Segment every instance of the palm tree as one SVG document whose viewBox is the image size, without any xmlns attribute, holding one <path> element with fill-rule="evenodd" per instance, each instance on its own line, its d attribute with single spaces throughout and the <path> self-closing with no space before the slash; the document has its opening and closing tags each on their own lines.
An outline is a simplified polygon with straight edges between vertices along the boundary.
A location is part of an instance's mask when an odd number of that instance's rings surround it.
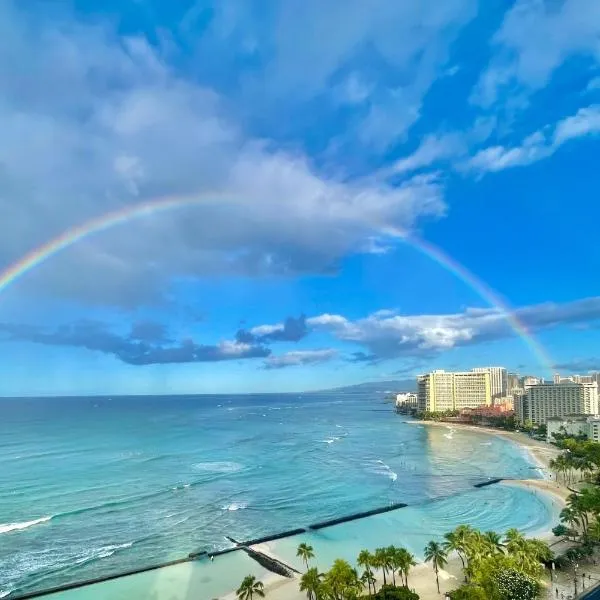
<svg viewBox="0 0 600 600">
<path fill-rule="evenodd" d="M 381 569 L 383 573 L 383 586 L 387 585 L 386 574 L 387 574 L 388 564 L 385 548 L 379 548 L 375 550 L 375 552 L 372 561 L 372 566 L 376 568 Z"/>
<path fill-rule="evenodd" d="M 404 548 L 398 548 L 396 556 L 403 583 L 408 588 L 408 575 L 411 568 L 416 565 L 414 555 Z"/>
<path fill-rule="evenodd" d="M 443 569 L 447 562 L 447 553 L 444 548 L 440 543 L 434 541 L 430 541 L 425 548 L 424 552 L 425 562 L 431 562 L 436 575 L 436 581 L 438 593 L 440 593 L 439 578 L 438 573 L 439 569 Z"/>
<path fill-rule="evenodd" d="M 361 550 L 358 556 L 357 561 L 358 566 L 362 567 L 364 570 L 363 578 L 366 575 L 365 579 L 367 580 L 369 588 L 369 596 L 371 592 L 371 584 L 373 584 L 373 592 L 376 593 L 375 584 L 376 580 L 373 576 L 373 573 L 371 569 L 374 565 L 373 562 L 374 556 L 367 550 Z"/>
<path fill-rule="evenodd" d="M 392 582 L 394 586 L 396 585 L 395 578 L 395 573 L 400 567 L 400 562 L 398 554 L 398 549 L 392 545 L 389 545 L 385 550 L 385 559 L 387 570 L 392 572 Z"/>
<path fill-rule="evenodd" d="M 347 561 L 340 559 L 336 559 L 331 569 L 325 574 L 324 579 L 327 589 L 333 600 L 343 600 L 346 598 L 354 598 L 361 592 L 362 585 L 356 572 Z"/>
<path fill-rule="evenodd" d="M 301 558 L 305 564 L 308 570 L 308 560 L 314 557 L 313 547 L 305 543 L 301 543 L 298 547 L 296 556 L 301 557 Z"/>
<path fill-rule="evenodd" d="M 373 590 L 375 594 L 375 587 L 376 579 L 373 574 L 373 573 L 370 569 L 366 569 L 362 574 L 360 579 L 363 585 L 367 585 L 369 591 L 368 593 L 371 598 L 371 586 L 373 586 Z"/>
<path fill-rule="evenodd" d="M 317 567 L 311 567 L 302 576 L 300 580 L 300 591 L 305 591 L 307 594 L 308 600 L 318 600 L 322 584 L 322 579 L 323 575 L 319 573 Z"/>
<path fill-rule="evenodd" d="M 265 596 L 263 583 L 261 581 L 257 581 L 255 577 L 251 575 L 247 575 L 243 580 L 236 592 L 237 598 L 240 600 L 252 600 L 253 596 L 263 597 Z"/>
<path fill-rule="evenodd" d="M 501 536 L 497 533 L 493 531 L 488 531 L 483 534 L 483 539 L 489 544 L 491 549 L 495 552 L 503 552 L 504 548 L 504 544 L 502 543 Z"/>
<path fill-rule="evenodd" d="M 565 523 L 569 525 L 573 530 L 575 525 L 580 525 L 580 520 L 579 516 L 573 509 L 569 507 L 565 507 L 560 514 L 560 520 Z"/>
<path fill-rule="evenodd" d="M 506 532 L 505 537 L 506 548 L 509 553 L 517 552 L 522 550 L 525 548 L 527 539 L 515 528 L 511 528 Z"/>
<path fill-rule="evenodd" d="M 454 530 L 445 534 L 444 537 L 446 541 L 444 545 L 445 549 L 450 552 L 453 551 L 457 552 L 462 564 L 463 570 L 464 572 L 466 569 L 465 559 L 467 554 L 469 537 L 473 530 L 470 526 L 460 525 Z"/>
</svg>

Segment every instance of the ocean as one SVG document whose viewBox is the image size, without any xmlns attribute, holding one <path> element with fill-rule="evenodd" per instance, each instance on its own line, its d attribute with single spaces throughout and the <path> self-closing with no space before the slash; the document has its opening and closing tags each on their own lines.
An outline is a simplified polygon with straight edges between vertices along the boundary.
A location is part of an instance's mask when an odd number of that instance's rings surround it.
<svg viewBox="0 0 600 600">
<path fill-rule="evenodd" d="M 16 399 L 0 399 L 0 598 L 179 558 L 198 550 L 214 551 L 232 546 L 225 536 L 245 540 L 403 501 L 410 507 L 372 518 L 369 528 L 359 521 L 340 526 L 316 539 L 322 567 L 336 556 L 377 543 L 379 533 L 396 527 L 397 541 L 419 555 L 428 536 L 439 535 L 463 521 L 500 532 L 514 526 L 531 533 L 545 528 L 555 516 L 548 500 L 516 487 L 496 485 L 476 490 L 473 485 L 495 477 L 530 478 L 542 476 L 530 458 L 512 441 L 484 434 L 407 423 L 379 393 L 326 393 L 266 395 Z M 293 564 L 295 540 L 277 541 L 278 552 Z"/>
</svg>

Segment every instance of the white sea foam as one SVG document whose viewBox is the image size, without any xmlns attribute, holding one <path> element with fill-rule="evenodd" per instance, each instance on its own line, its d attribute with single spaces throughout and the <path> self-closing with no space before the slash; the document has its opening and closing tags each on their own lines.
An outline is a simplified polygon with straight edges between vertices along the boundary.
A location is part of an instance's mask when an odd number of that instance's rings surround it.
<svg viewBox="0 0 600 600">
<path fill-rule="evenodd" d="M 0 590 L 0 599 L 5 597 L 9 595 L 14 590 L 10 590 L 10 589 L 8 590 Z"/>
<path fill-rule="evenodd" d="M 131 547 L 134 542 L 130 542 L 122 544 L 102 546 L 102 547 L 90 549 L 82 556 L 74 561 L 75 564 L 82 564 L 96 559 L 107 558 L 115 554 L 118 550 Z"/>
<path fill-rule="evenodd" d="M 221 461 L 219 462 L 204 462 L 193 464 L 192 467 L 194 470 L 201 471 L 219 473 L 229 473 L 238 471 L 243 468 L 241 464 L 235 462 L 229 461 Z"/>
<path fill-rule="evenodd" d="M 492 442 L 483 442 L 479 445 L 486 446 L 491 446 L 492 444 Z"/>
<path fill-rule="evenodd" d="M 0 534 L 4 533 L 8 533 L 14 531 L 23 530 L 33 526 L 39 524 L 50 521 L 52 519 L 51 515 L 34 520 L 25 522 L 10 523 L 4 524 L 0 524 Z"/>
<path fill-rule="evenodd" d="M 171 488 L 174 491 L 178 491 L 182 490 L 186 488 L 189 488 L 191 484 L 187 483 L 187 484 L 178 485 Z"/>
<path fill-rule="evenodd" d="M 390 467 L 381 460 L 377 460 L 378 465 L 375 469 L 374 472 L 377 474 L 386 476 L 393 482 L 397 480 L 397 473 L 393 471 Z"/>
<path fill-rule="evenodd" d="M 335 442 L 340 440 L 340 437 L 338 436 L 333 436 L 331 437 L 321 441 L 323 441 L 323 443 L 331 444 Z"/>
<path fill-rule="evenodd" d="M 246 509 L 248 505 L 244 502 L 232 502 L 232 503 L 228 505 L 222 506 L 222 510 L 231 511 L 236 511 Z"/>
</svg>

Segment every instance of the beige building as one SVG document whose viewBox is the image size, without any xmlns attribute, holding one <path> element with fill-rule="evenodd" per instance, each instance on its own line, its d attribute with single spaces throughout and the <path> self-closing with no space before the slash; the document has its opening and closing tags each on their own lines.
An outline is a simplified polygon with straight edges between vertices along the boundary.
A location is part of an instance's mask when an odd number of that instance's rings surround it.
<svg viewBox="0 0 600 600">
<path fill-rule="evenodd" d="M 537 425 L 548 423 L 548 419 L 554 417 L 565 417 L 569 415 L 598 415 L 598 383 L 577 383 L 568 381 L 556 384 L 552 383 L 539 384 L 526 388 L 523 395 L 515 397 L 515 409 L 517 420 L 522 423 L 528 420 Z"/>
<path fill-rule="evenodd" d="M 439 412 L 451 410 L 459 410 L 463 408 L 474 408 L 485 405 L 491 405 L 490 377 L 489 372 L 447 372 L 443 370 L 438 370 L 430 373 L 418 376 L 417 381 L 418 411 Z"/>
<path fill-rule="evenodd" d="M 474 373 L 488 373 L 490 376 L 490 388 L 492 400 L 503 397 L 507 394 L 507 370 L 503 367 L 481 367 L 472 369 Z"/>
</svg>

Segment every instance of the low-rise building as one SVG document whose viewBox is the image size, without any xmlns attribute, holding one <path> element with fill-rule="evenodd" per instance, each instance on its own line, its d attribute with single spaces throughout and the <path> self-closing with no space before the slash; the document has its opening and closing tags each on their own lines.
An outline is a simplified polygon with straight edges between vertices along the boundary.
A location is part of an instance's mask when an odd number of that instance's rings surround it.
<svg viewBox="0 0 600 600">
<path fill-rule="evenodd" d="M 591 440 L 596 442 L 600 441 L 600 416 L 578 415 L 569 415 L 564 417 L 552 417 L 547 419 L 547 440 L 551 441 L 555 439 L 555 435 L 566 435 L 575 437 L 584 436 Z"/>
<path fill-rule="evenodd" d="M 575 437 L 582 435 L 587 436 L 588 430 L 587 422 L 588 416 L 586 415 L 569 415 L 571 416 L 559 417 L 552 417 L 548 418 L 546 423 L 547 427 L 547 440 L 552 441 L 555 437 L 555 435 L 567 435 Z"/>
<path fill-rule="evenodd" d="M 461 410 L 459 414 L 466 416 L 476 416 L 489 418 L 492 417 L 506 417 L 513 414 L 513 409 L 504 404 L 495 404 L 491 406 L 481 406 L 474 408 L 466 408 Z"/>
</svg>

